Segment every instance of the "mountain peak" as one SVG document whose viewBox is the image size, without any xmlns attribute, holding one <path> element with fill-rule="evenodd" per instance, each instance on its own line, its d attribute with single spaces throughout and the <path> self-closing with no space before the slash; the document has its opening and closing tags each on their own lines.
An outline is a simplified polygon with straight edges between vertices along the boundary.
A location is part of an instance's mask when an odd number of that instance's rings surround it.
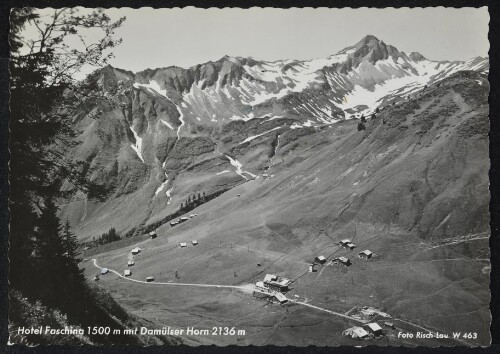
<svg viewBox="0 0 500 354">
<path fill-rule="evenodd" d="M 364 46 L 372 47 L 375 46 L 379 45 L 379 44 L 384 42 L 382 41 L 381 41 L 376 37 L 372 35 L 366 35 L 366 36 L 362 38 L 359 42 L 354 45 L 354 47 L 358 49 L 363 47 Z"/>
<path fill-rule="evenodd" d="M 349 48 L 356 50 L 353 54 L 353 62 L 355 66 L 365 60 L 370 62 L 374 64 L 379 60 L 383 60 L 392 57 L 397 58 L 402 55 L 396 48 L 390 45 L 386 45 L 383 41 L 372 35 L 367 35 L 352 47 Z"/>
</svg>

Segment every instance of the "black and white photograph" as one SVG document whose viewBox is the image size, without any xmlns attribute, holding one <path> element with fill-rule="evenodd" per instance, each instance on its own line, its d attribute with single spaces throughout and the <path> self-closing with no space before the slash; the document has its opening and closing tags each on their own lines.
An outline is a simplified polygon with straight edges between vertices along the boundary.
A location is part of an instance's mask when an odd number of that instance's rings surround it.
<svg viewBox="0 0 500 354">
<path fill-rule="evenodd" d="M 488 26 L 490 19 L 487 7 L 364 8 L 185 8 L 13 8 L 10 13 L 9 239 L 8 336 L 9 345 L 119 346 L 275 346 L 486 347 L 490 345 L 490 151 Z"/>
</svg>

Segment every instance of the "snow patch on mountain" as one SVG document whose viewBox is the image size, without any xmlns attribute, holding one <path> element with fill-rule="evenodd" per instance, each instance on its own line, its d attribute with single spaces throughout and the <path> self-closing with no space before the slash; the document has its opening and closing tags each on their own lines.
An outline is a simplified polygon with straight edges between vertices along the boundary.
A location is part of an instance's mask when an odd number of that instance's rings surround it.
<svg viewBox="0 0 500 354">
<path fill-rule="evenodd" d="M 148 89 L 154 93 L 157 93 L 166 98 L 169 100 L 171 99 L 167 96 L 167 92 L 166 89 L 161 89 L 160 85 L 156 81 L 152 80 L 147 84 L 134 83 L 133 86 L 134 88 L 138 89 L 142 87 Z"/>
<path fill-rule="evenodd" d="M 281 127 L 276 127 L 272 129 L 262 133 L 258 134 L 257 135 L 248 137 L 244 140 L 237 145 L 240 145 L 246 143 L 255 139 L 259 137 L 269 133 L 278 129 L 280 129 L 283 127 L 279 126 Z"/>
<path fill-rule="evenodd" d="M 142 154 L 142 139 L 136 132 L 133 127 L 134 126 L 130 126 L 130 128 L 134 136 L 135 140 L 135 144 L 132 144 L 130 145 L 140 159 L 143 163 L 145 162 L 143 157 Z"/>
<path fill-rule="evenodd" d="M 159 120 L 165 125 L 172 130 L 174 129 L 172 125 L 166 121 L 162 119 Z"/>
<path fill-rule="evenodd" d="M 218 175 L 219 175 L 231 172 L 230 170 L 224 170 L 222 171 L 215 174 Z"/>
<path fill-rule="evenodd" d="M 172 199 L 171 194 L 173 190 L 173 186 L 168 190 L 166 191 L 166 195 L 168 198 L 167 204 L 171 204 L 170 203 Z"/>
<path fill-rule="evenodd" d="M 234 159 L 227 155 L 223 154 L 236 169 L 236 171 L 235 172 L 246 180 L 248 180 L 250 179 L 246 176 L 244 175 L 246 174 L 250 175 L 252 178 L 256 178 L 257 176 L 247 171 L 243 171 L 242 167 L 244 166 L 238 161 L 239 160 Z"/>
<path fill-rule="evenodd" d="M 255 118 L 253 112 L 252 112 L 247 115 L 242 115 L 240 116 L 234 115 L 229 118 L 231 120 L 240 120 L 247 121 Z"/>
<path fill-rule="evenodd" d="M 168 176 L 168 175 L 165 171 L 165 176 L 166 180 L 159 186 L 155 192 L 155 196 L 163 190 L 167 185 L 169 181 Z"/>
</svg>

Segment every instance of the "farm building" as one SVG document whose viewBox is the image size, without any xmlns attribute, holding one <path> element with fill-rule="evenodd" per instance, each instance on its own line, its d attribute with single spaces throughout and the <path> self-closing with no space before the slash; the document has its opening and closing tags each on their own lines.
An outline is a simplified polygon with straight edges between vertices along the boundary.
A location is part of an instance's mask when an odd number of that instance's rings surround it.
<svg viewBox="0 0 500 354">
<path fill-rule="evenodd" d="M 101 268 L 101 274 L 103 275 L 108 273 L 110 271 L 106 268 Z"/>
<path fill-rule="evenodd" d="M 271 290 L 281 292 L 285 292 L 289 290 L 288 285 L 292 282 L 288 279 L 283 277 L 279 277 L 275 275 L 271 274 L 267 274 L 265 277 L 263 282 L 265 287 Z"/>
<path fill-rule="evenodd" d="M 369 323 L 365 325 L 366 330 L 376 336 L 382 335 L 383 333 L 382 329 L 377 323 L 373 322 L 374 323 Z"/>
<path fill-rule="evenodd" d="M 314 272 L 316 271 L 315 266 L 315 264 L 313 263 L 311 264 L 309 264 L 309 272 Z"/>
<path fill-rule="evenodd" d="M 343 246 L 347 245 L 347 244 L 351 243 L 351 240 L 347 239 L 344 239 L 340 241 L 339 244 Z"/>
<path fill-rule="evenodd" d="M 182 248 L 187 247 L 187 243 L 183 242 L 182 242 L 178 244 L 180 245 L 179 246 Z"/>
<path fill-rule="evenodd" d="M 315 260 L 320 263 L 322 264 L 326 263 L 326 258 L 322 255 L 315 257 Z"/>
<path fill-rule="evenodd" d="M 132 260 L 128 261 L 127 265 L 129 266 L 129 267 L 134 265 L 136 263 Z"/>
<path fill-rule="evenodd" d="M 152 231 L 150 232 L 149 233 L 149 234 L 152 240 L 153 239 L 157 237 L 157 235 L 156 231 Z"/>
<path fill-rule="evenodd" d="M 125 269 L 127 270 L 124 270 L 124 276 L 130 276 L 131 275 L 131 271 L 129 269 Z"/>
<path fill-rule="evenodd" d="M 146 279 L 146 282 L 150 282 L 154 281 L 154 277 L 150 276 L 149 275 Z"/>
<path fill-rule="evenodd" d="M 198 245 L 198 241 L 196 240 L 192 240 L 192 244 L 193 246 Z"/>
<path fill-rule="evenodd" d="M 372 252 L 368 250 L 365 250 L 361 252 L 360 251 L 359 256 L 360 258 L 369 259 L 373 256 Z"/>
<path fill-rule="evenodd" d="M 351 243 L 346 244 L 345 246 L 350 249 L 352 250 L 352 249 L 356 248 L 356 245 L 351 242 Z"/>
<path fill-rule="evenodd" d="M 343 257 L 335 258 L 336 259 L 332 260 L 332 263 L 339 264 L 346 266 L 352 265 L 349 259 L 345 257 L 341 256 Z"/>
<path fill-rule="evenodd" d="M 369 334 L 366 330 L 361 327 L 353 327 L 346 330 L 341 334 L 344 336 L 348 336 L 354 339 L 363 339 L 368 337 L 370 335 Z"/>
<path fill-rule="evenodd" d="M 179 220 L 179 222 L 184 222 L 188 220 L 190 218 L 186 217 L 181 217 Z"/>
<path fill-rule="evenodd" d="M 285 303 L 289 300 L 281 293 L 277 293 L 274 295 L 277 300 L 281 303 Z"/>
</svg>

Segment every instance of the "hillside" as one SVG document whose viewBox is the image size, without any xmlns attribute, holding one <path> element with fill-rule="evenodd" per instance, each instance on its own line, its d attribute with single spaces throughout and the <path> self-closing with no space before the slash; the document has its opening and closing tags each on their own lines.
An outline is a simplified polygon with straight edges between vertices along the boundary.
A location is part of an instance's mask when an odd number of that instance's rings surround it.
<svg viewBox="0 0 500 354">
<path fill-rule="evenodd" d="M 488 82 L 484 72 L 460 71 L 433 83 L 393 105 L 384 106 L 373 118 L 368 118 L 364 130 L 357 130 L 358 120 L 344 120 L 320 126 L 286 118 L 230 122 L 212 134 L 217 144 L 210 145 L 201 137 L 181 137 L 169 147 L 165 164 L 169 179 L 176 178 L 170 205 L 178 205 L 184 196 L 214 184 L 212 189 L 232 186 L 231 190 L 195 209 L 198 216 L 172 228 L 167 224 L 158 229 L 158 239 L 141 241 L 142 252 L 137 256 L 132 278 L 141 280 L 153 275 L 156 282 L 239 285 L 253 284 L 267 273 L 282 275 L 294 280 L 288 298 L 343 314 L 357 307 L 372 306 L 398 319 L 399 329 L 411 324 L 443 332 L 458 331 L 479 332 L 479 338 L 466 342 L 470 345 L 487 345 L 489 341 L 489 285 Z M 328 315 L 295 302 L 283 306 L 267 304 L 239 291 L 177 286 L 168 287 L 168 297 L 162 285 L 151 286 L 130 282 L 111 274 L 101 282 L 123 306 L 159 325 L 168 323 L 183 327 L 197 323 L 199 327 L 232 326 L 246 329 L 246 336 L 227 338 L 184 338 L 188 343 L 306 345 L 312 344 L 333 345 L 358 343 L 339 334 L 354 324 L 352 319 Z M 91 220 L 99 231 L 100 219 L 131 223 L 130 214 L 118 215 L 128 208 L 139 206 L 148 195 L 142 192 L 116 197 L 110 209 L 96 207 Z M 121 271 L 126 264 L 131 245 L 96 255 L 97 264 Z M 327 263 L 314 273 L 307 273 L 307 268 L 317 255 L 324 255 L 328 261 L 342 255 L 350 258 L 353 264 L 346 268 Z M 412 345 L 457 345 L 451 341 L 428 341 L 396 340 L 391 331 L 379 344 Z M 138 221 L 166 213 L 168 206 L 156 213 L 154 198 L 149 210 Z M 340 247 L 338 241 L 348 237 L 358 246 L 353 251 Z M 371 260 L 363 261 L 356 256 L 362 249 L 369 249 L 375 254 Z M 178 243 L 197 239 L 200 245 L 179 248 Z M 89 259 L 83 264 L 89 275 L 96 271 Z M 153 193 L 159 184 L 148 178 L 146 185 Z M 225 155 L 243 162 L 238 170 Z M 227 168 L 240 173 L 223 173 Z M 171 177 L 171 170 L 183 172 Z M 135 214 L 146 212 L 134 207 Z M 150 168 L 136 161 L 145 171 Z"/>
<path fill-rule="evenodd" d="M 332 137 L 320 133 L 318 141 L 314 136 L 319 130 L 334 127 L 351 118 L 369 117 L 372 113 L 396 104 L 407 107 L 404 102 L 413 101 L 426 92 L 427 88 L 462 70 L 472 70 L 478 73 L 488 72 L 487 59 L 476 58 L 466 62 L 434 62 L 417 53 L 406 54 L 372 36 L 367 36 L 359 42 L 325 59 L 267 62 L 249 58 L 224 57 L 219 60 L 184 69 L 175 67 L 145 70 L 136 74 L 108 66 L 93 74 L 89 79 L 98 88 L 88 93 L 91 97 L 82 106 L 81 113 L 73 117 L 75 129 L 79 132 L 79 145 L 66 153 L 82 165 L 82 174 L 105 190 L 106 202 L 98 202 L 77 191 L 68 182 L 64 187 L 73 197 L 61 202 L 63 217 L 69 219 L 80 239 L 89 240 L 115 227 L 121 235 L 139 234 L 176 212 L 189 197 L 197 193 L 216 194 L 262 175 L 269 169 L 277 172 L 298 162 L 314 150 L 312 144 L 329 144 Z M 287 164 L 279 164 L 279 157 L 285 153 L 293 157 Z M 421 132 L 424 142 L 427 138 L 425 126 Z"/>
</svg>

